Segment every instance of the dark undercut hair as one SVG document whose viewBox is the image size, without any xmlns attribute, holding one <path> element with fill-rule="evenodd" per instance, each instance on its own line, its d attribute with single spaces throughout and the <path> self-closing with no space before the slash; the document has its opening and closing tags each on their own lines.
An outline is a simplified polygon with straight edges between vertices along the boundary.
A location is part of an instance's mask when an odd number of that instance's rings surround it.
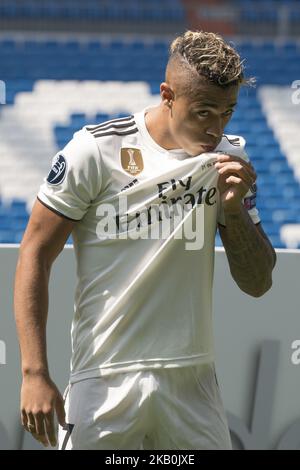
<svg viewBox="0 0 300 470">
<path fill-rule="evenodd" d="M 252 78 L 245 79 L 244 74 L 244 70 L 243 61 L 237 51 L 230 45 L 226 43 L 222 37 L 212 32 L 196 31 L 186 31 L 183 35 L 179 36 L 172 41 L 170 48 L 170 55 L 166 72 L 166 78 L 167 82 L 171 70 L 176 67 L 177 82 L 181 82 L 180 88 L 185 87 L 185 90 L 180 90 L 183 92 L 189 92 L 192 88 L 192 82 L 203 77 L 208 81 L 223 88 L 226 88 L 232 85 L 248 85 L 253 86 L 256 80 Z M 184 74 L 186 78 L 188 71 L 190 80 L 185 83 L 180 79 L 180 75 Z"/>
</svg>

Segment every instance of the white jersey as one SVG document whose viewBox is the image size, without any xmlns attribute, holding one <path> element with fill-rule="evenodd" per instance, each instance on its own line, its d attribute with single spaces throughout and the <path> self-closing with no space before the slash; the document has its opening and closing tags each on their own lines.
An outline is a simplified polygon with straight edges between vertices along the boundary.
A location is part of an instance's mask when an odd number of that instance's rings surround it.
<svg viewBox="0 0 300 470">
<path fill-rule="evenodd" d="M 73 232 L 78 277 L 72 333 L 71 382 L 113 373 L 153 368 L 178 367 L 213 361 L 212 292 L 215 236 L 218 222 L 224 224 L 217 185 L 218 173 L 214 166 L 218 152 L 225 152 L 247 159 L 244 149 L 244 138 L 225 135 L 214 152 L 191 157 L 182 150 L 165 150 L 152 139 L 145 125 L 144 111 L 129 117 L 114 120 L 95 126 L 86 126 L 78 132 L 63 150 L 56 155 L 51 171 L 39 191 L 38 198 L 44 205 L 66 217 L 78 221 Z M 255 224 L 260 221 L 255 205 L 255 194 L 250 191 L 244 201 Z"/>
</svg>

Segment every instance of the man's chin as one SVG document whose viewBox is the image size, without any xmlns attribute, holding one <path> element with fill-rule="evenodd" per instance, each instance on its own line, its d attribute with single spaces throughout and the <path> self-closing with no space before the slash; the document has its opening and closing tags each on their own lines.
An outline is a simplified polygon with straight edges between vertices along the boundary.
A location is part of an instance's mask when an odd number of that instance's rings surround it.
<svg viewBox="0 0 300 470">
<path fill-rule="evenodd" d="M 214 152 L 216 147 L 218 146 L 216 145 L 202 145 L 201 148 L 203 151 L 203 152 L 207 153 L 210 152 Z"/>
<path fill-rule="evenodd" d="M 188 154 L 194 157 L 205 153 L 213 153 L 217 152 L 215 150 L 217 147 L 217 145 L 206 145 L 196 144 L 188 150 L 186 150 Z"/>
<path fill-rule="evenodd" d="M 203 154 L 212 153 L 216 153 L 215 150 L 204 150 L 203 148 L 199 148 L 201 149 L 195 150 L 191 153 L 189 154 L 193 157 L 199 156 L 199 155 Z"/>
</svg>

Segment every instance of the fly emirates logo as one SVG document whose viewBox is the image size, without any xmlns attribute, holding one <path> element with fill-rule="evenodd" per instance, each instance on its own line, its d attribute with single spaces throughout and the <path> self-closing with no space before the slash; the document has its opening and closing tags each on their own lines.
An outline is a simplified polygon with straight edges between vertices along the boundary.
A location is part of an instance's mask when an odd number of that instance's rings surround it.
<svg viewBox="0 0 300 470">
<path fill-rule="evenodd" d="M 172 238 L 185 240 L 185 249 L 190 250 L 199 250 L 203 248 L 204 242 L 204 216 L 205 206 L 214 206 L 217 201 L 217 190 L 215 186 L 210 187 L 193 185 L 192 175 L 183 179 L 164 181 L 157 184 L 157 190 L 155 195 L 150 197 L 145 196 L 145 205 L 137 203 L 129 205 L 126 194 L 120 194 L 117 208 L 111 204 L 100 204 L 97 210 L 97 215 L 100 219 L 97 225 L 97 235 L 99 239 L 115 238 L 122 239 L 161 239 L 168 240 Z"/>
</svg>

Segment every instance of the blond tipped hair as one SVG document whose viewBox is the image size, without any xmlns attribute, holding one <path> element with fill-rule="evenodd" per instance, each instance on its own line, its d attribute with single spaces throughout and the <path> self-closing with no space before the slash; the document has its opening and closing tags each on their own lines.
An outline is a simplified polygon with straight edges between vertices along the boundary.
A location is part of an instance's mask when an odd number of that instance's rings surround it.
<svg viewBox="0 0 300 470">
<path fill-rule="evenodd" d="M 254 78 L 245 79 L 243 61 L 237 51 L 230 45 L 226 43 L 222 37 L 217 34 L 211 32 L 197 31 L 186 31 L 184 34 L 174 39 L 170 47 L 170 63 L 174 59 L 179 59 L 183 62 L 188 63 L 190 67 L 196 71 L 201 76 L 203 76 L 211 82 L 222 87 L 226 87 L 230 85 L 241 84 L 253 85 L 256 82 Z"/>
</svg>

